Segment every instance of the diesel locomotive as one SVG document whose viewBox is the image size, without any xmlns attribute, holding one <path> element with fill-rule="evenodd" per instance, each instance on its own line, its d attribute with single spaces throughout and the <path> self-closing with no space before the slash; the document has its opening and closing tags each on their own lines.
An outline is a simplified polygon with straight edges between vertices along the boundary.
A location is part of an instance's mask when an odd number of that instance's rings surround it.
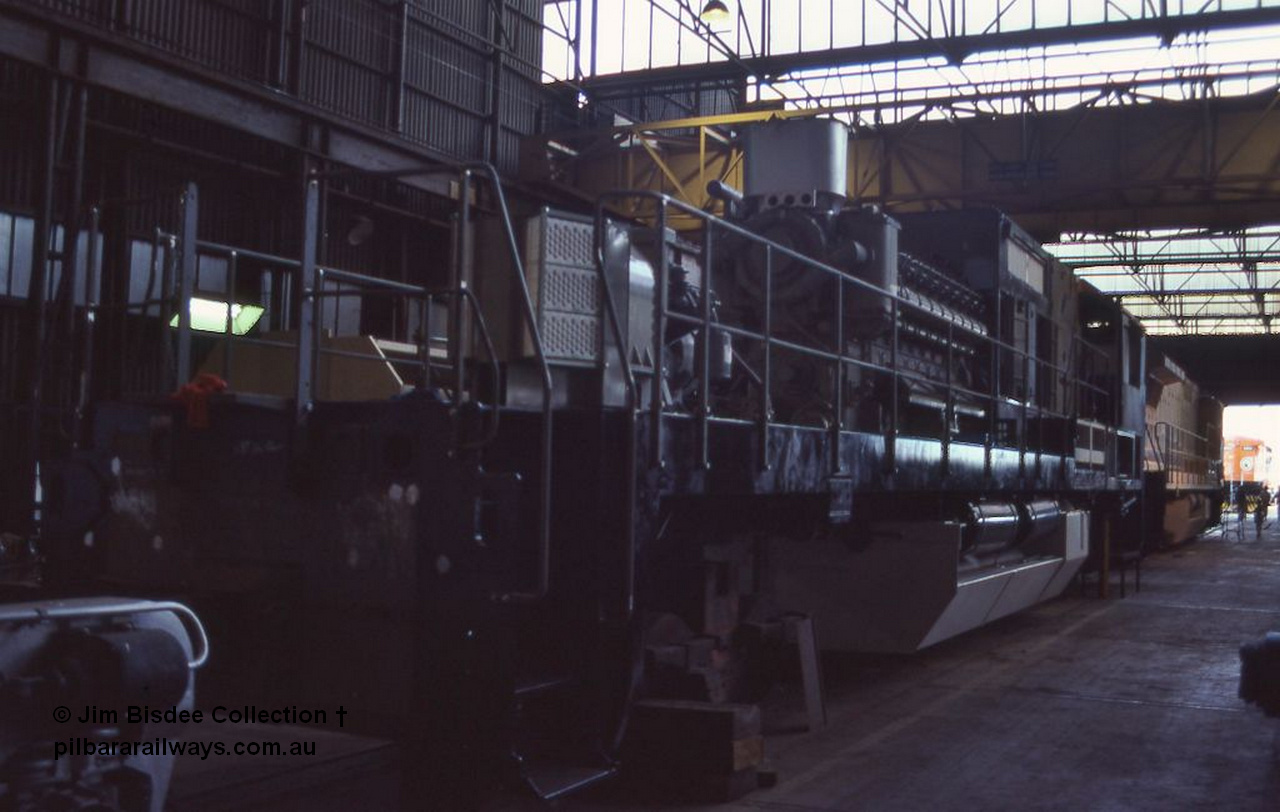
<svg viewBox="0 0 1280 812">
<path fill-rule="evenodd" d="M 616 191 L 589 210 L 512 197 L 489 166 L 408 168 L 395 176 L 451 173 L 450 243 L 443 252 L 401 256 L 398 266 L 351 271 L 330 260 L 373 228 L 336 229 L 324 213 L 325 193 L 354 174 L 321 168 L 307 182 L 296 255 L 219 244 L 202 233 L 200 188 L 187 185 L 177 226 L 134 244 L 132 261 L 145 293 L 112 304 L 89 273 L 83 312 L 128 311 L 116 317 L 131 353 L 120 367 L 87 350 L 83 374 L 127 376 L 111 397 L 87 397 L 70 412 L 76 443 L 39 466 L 40 557 L 46 591 L 181 599 L 203 618 L 214 654 L 202 674 L 202 704 L 346 708 L 344 729 L 397 738 L 435 765 L 488 766 L 551 799 L 613 774 L 630 709 L 639 697 L 671 695 L 714 701 L 746 696 L 750 659 L 740 645 L 742 625 L 798 612 L 811 618 L 825 650 L 912 652 L 1059 595 L 1090 556 L 1141 532 L 1147 395 L 1143 330 L 1119 305 L 1082 282 L 1004 214 L 983 208 L 895 215 L 848 198 L 844 125 L 818 120 L 756 125 L 744 134 L 745 188 L 712 187 L 721 217 L 652 191 Z M 673 668 L 652 653 L 692 634 L 715 656 Z"/>
<path fill-rule="evenodd" d="M 1159 350 L 1149 353 L 1147 384 L 1147 426 L 1144 499 L 1147 549 L 1153 549 L 1183 543 L 1196 538 L 1203 530 L 1220 524 L 1225 493 L 1224 469 L 1223 404 L 1193 381 L 1175 360 Z"/>
</svg>

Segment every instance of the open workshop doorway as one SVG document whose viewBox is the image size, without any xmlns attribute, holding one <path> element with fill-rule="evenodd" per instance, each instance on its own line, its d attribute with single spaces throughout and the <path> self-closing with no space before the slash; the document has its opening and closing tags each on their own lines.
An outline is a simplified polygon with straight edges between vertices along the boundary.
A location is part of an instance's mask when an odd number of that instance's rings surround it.
<svg viewBox="0 0 1280 812">
<path fill-rule="evenodd" d="M 1226 407 L 1223 414 L 1223 448 L 1224 516 L 1224 535 L 1231 538 L 1260 540 L 1274 522 L 1274 497 L 1280 478 L 1274 451 L 1280 447 L 1280 404 L 1234 405 Z"/>
</svg>

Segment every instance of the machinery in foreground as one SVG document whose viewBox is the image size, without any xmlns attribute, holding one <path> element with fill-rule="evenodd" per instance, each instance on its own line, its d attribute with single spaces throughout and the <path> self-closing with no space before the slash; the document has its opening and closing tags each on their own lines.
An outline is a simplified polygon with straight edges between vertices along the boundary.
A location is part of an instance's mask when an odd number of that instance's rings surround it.
<svg viewBox="0 0 1280 812">
<path fill-rule="evenodd" d="M 893 216 L 846 198 L 845 128 L 831 121 L 763 125 L 746 136 L 746 189 L 719 187 L 723 219 L 649 191 L 608 194 L 592 212 L 557 210 L 534 198 L 508 202 L 495 174 L 485 166 L 456 169 L 456 214 L 442 255 L 385 244 L 386 263 L 357 273 L 329 263 L 366 237 L 322 219 L 328 193 L 356 177 L 341 170 L 318 170 L 308 183 L 297 255 L 232 247 L 200 236 L 199 189 L 188 184 L 176 228 L 135 243 L 131 268 L 146 293 L 99 305 L 91 277 L 86 312 L 117 315 L 102 337 L 130 350 L 126 382 L 80 389 L 105 392 L 73 409 L 75 448 L 41 462 L 42 544 L 48 588 L 76 594 L 111 586 L 138 595 L 180 595 L 202 614 L 222 655 L 205 681 L 211 698 L 348 707 L 347 729 L 396 738 L 433 770 L 428 792 L 476 774 L 512 777 L 550 800 L 615 774 L 630 710 L 640 696 L 750 701 L 755 683 L 748 630 L 791 612 L 811 616 L 825 649 L 912 652 L 1060 594 L 1095 546 L 1140 527 L 1145 396 L 1144 334 L 1116 303 L 1079 282 L 1009 219 L 989 209 Z"/>
<path fill-rule="evenodd" d="M 72 600 L 6 603 L 0 607 L 0 785 L 0 808 L 17 812 L 82 809 L 110 812 L 163 812 L 176 756 L 189 745 L 169 737 L 178 724 L 164 719 L 164 711 L 191 712 L 194 707 L 194 673 L 207 659 L 208 649 L 201 624 L 191 610 L 178 603 L 100 598 Z M 160 719 L 129 713 L 130 708 L 158 708 Z"/>
</svg>

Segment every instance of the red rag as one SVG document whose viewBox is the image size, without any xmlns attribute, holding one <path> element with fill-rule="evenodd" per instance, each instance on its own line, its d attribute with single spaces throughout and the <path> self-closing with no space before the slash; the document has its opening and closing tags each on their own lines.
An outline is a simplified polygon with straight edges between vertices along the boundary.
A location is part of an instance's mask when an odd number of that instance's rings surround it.
<svg viewBox="0 0 1280 812">
<path fill-rule="evenodd" d="M 193 381 L 182 386 L 170 397 L 185 404 L 187 412 L 187 425 L 192 428 L 207 428 L 209 424 L 208 400 L 212 394 L 223 391 L 227 388 L 227 382 L 213 373 L 199 373 Z"/>
</svg>

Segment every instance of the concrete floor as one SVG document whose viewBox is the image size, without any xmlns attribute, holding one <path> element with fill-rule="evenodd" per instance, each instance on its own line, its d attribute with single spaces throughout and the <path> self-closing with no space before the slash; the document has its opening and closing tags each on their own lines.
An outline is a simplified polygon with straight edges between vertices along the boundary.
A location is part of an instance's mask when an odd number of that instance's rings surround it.
<svg viewBox="0 0 1280 812">
<path fill-rule="evenodd" d="M 1280 533 L 1273 524 L 1261 540 L 1224 540 L 1219 532 L 1191 546 L 1149 557 L 1143 564 L 1142 591 L 1119 600 L 1116 579 L 1111 600 L 1070 595 L 911 657 L 839 657 L 826 660 L 829 727 L 816 733 L 777 733 L 767 738 L 768 758 L 779 774 L 778 785 L 714 809 L 831 812 L 835 810 L 1280 810 L 1279 720 L 1271 720 L 1237 699 L 1238 645 L 1280 627 Z M 630 802 L 616 789 L 562 806 L 566 810 L 675 808 Z"/>
<path fill-rule="evenodd" d="M 766 707 L 767 756 L 779 782 L 729 805 L 696 809 L 792 812 L 1043 810 L 1280 810 L 1280 724 L 1237 699 L 1238 646 L 1280 626 L 1280 527 L 1271 526 L 1261 540 L 1237 541 L 1233 528 L 1172 552 L 1150 556 L 1143 564 L 1142 592 L 1119 599 L 1117 576 L 1110 600 L 1081 596 L 1073 586 L 1069 595 L 913 656 L 829 656 L 824 662 L 829 722 L 820 732 L 806 733 L 796 687 Z M 301 766 L 296 759 L 229 782 L 222 764 L 181 762 L 175 779 L 172 808 L 282 810 L 391 809 L 396 795 L 393 747 L 347 737 Z M 677 805 L 635 800 L 624 785 L 611 785 L 558 804 L 559 812 L 603 812 L 607 810 L 681 810 Z M 505 798 L 487 812 L 541 812 L 548 808 L 524 798 Z M 439 806 L 423 798 L 423 810 Z"/>
</svg>

